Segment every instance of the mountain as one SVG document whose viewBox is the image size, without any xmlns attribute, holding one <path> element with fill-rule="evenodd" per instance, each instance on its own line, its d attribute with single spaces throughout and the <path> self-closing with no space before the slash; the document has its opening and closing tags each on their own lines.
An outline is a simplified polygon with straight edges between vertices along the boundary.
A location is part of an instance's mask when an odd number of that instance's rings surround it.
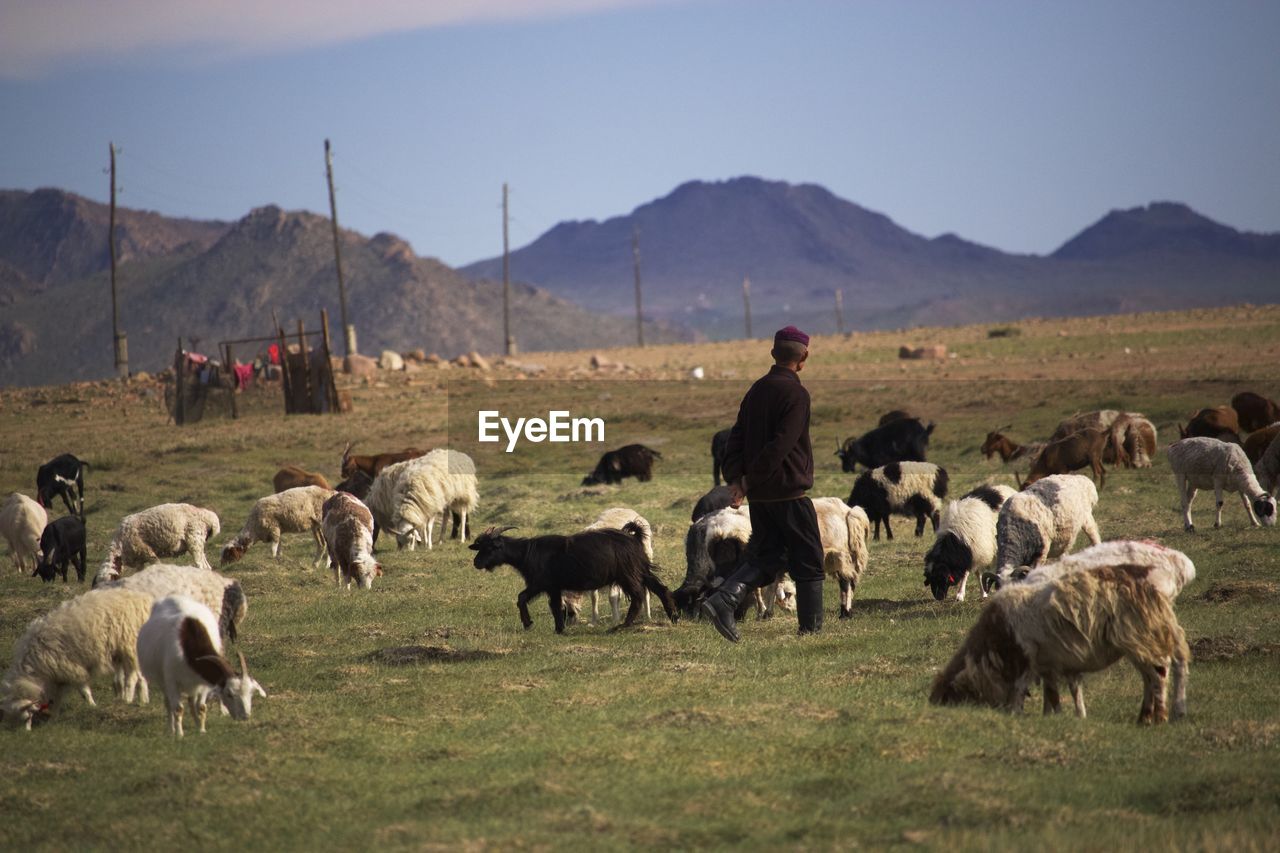
<svg viewBox="0 0 1280 853">
<path fill-rule="evenodd" d="M 639 231 L 646 315 L 680 322 L 715 338 L 742 334 L 742 279 L 749 276 L 756 331 L 793 321 L 819 331 L 834 331 L 834 291 L 842 290 L 849 329 L 1011 320 L 1030 315 L 1076 315 L 1275 300 L 1280 272 L 1280 235 L 1246 235 L 1171 202 L 1111 213 L 1048 256 L 1010 254 L 948 234 L 931 239 L 908 231 L 885 216 L 839 198 L 822 187 L 742 177 L 726 181 L 685 183 L 666 196 L 611 220 L 562 222 L 511 255 L 511 274 L 597 311 L 624 314 L 633 310 L 631 238 Z M 494 276 L 502 261 L 497 257 L 459 268 L 467 275 Z"/>
<path fill-rule="evenodd" d="M 233 223 L 194 222 L 134 211 L 117 212 L 129 229 L 117 280 L 122 327 L 128 336 L 131 369 L 157 370 L 169 361 L 179 336 L 212 353 L 220 340 L 270 335 L 273 310 L 290 330 L 298 317 L 315 330 L 321 307 L 329 310 L 335 343 L 340 349 L 339 306 L 330 220 L 268 205 Z M 66 193 L 44 189 L 34 193 L 4 193 L 0 223 L 0 305 L 8 299 L 0 326 L 0 380 L 7 384 L 38 384 L 99 377 L 111 374 L 111 320 L 106 229 L 99 230 L 102 206 Z M 360 351 L 375 354 L 385 348 L 401 351 L 418 347 L 448 355 L 473 349 L 489 352 L 502 350 L 502 296 L 500 283 L 469 280 L 437 260 L 417 256 L 406 242 L 387 232 L 369 238 L 345 229 L 340 238 L 351 322 L 356 326 Z M 633 320 L 596 315 L 528 284 L 513 286 L 511 317 L 517 344 L 525 350 L 605 346 L 634 336 Z M 678 329 L 652 324 L 645 339 L 659 341 L 688 337 Z M 29 220 L 12 212 L 23 208 L 34 213 Z"/>
</svg>

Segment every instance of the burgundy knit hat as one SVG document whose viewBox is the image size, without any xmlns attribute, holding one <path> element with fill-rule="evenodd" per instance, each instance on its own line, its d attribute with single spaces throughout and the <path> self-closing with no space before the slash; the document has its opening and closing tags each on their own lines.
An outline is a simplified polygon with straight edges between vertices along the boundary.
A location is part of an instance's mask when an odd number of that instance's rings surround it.
<svg viewBox="0 0 1280 853">
<path fill-rule="evenodd" d="M 785 341 L 796 342 L 808 347 L 810 339 L 808 335 L 793 325 L 789 325 L 775 333 L 774 340 L 775 345 Z"/>
</svg>

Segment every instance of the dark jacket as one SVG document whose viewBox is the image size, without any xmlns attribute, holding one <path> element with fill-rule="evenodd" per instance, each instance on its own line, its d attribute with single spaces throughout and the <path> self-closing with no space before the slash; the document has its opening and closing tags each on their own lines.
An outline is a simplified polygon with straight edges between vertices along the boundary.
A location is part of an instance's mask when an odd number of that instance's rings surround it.
<svg viewBox="0 0 1280 853">
<path fill-rule="evenodd" d="M 790 500 L 801 497 L 813 484 L 813 460 L 809 436 L 810 398 L 795 371 L 775 365 L 768 374 L 755 382 L 744 397 L 728 442 L 723 468 L 727 482 L 732 483 L 746 475 L 748 498 L 752 501 Z"/>
</svg>

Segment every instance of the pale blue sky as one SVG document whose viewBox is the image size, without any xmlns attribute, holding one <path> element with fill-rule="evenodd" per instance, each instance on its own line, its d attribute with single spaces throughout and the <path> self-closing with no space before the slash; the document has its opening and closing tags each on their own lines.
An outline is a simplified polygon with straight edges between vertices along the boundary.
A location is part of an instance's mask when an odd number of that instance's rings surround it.
<svg viewBox="0 0 1280 853">
<path fill-rule="evenodd" d="M 322 139 L 334 141 L 341 223 L 369 234 L 386 229 L 408 239 L 417 251 L 458 265 L 500 252 L 500 184 L 512 184 L 513 246 L 527 244 L 558 221 L 621 215 L 691 179 L 720 179 L 745 174 L 821 185 L 929 237 L 948 231 L 1009 251 L 1047 253 L 1112 208 L 1178 199 L 1229 226 L 1280 232 L 1280 2 L 878 2 L 682 0 L 548 0 L 420 3 L 335 0 L 257 4 L 277 14 L 251 20 L 246 2 L 210 3 L 205 0 L 123 0 L 112 4 L 119 31 L 88 15 L 100 0 L 4 0 L 0 10 L 1 188 L 57 186 L 105 201 L 107 140 L 120 144 L 121 204 L 174 214 L 231 220 L 264 203 L 327 212 Z M 67 20 L 42 20 L 50 7 Z"/>
</svg>

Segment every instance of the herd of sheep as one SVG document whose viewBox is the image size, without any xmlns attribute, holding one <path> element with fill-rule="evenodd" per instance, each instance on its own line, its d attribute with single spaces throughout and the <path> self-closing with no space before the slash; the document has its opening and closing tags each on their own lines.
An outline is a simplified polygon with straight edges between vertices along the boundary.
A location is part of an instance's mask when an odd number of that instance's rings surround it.
<svg viewBox="0 0 1280 853">
<path fill-rule="evenodd" d="M 930 521 L 935 537 L 924 556 L 924 585 L 941 602 L 953 586 L 963 602 L 969 577 L 980 575 L 985 607 L 962 646 L 936 678 L 929 700 L 937 704 L 978 703 L 1018 711 L 1032 685 L 1042 683 L 1045 713 L 1059 710 L 1058 684 L 1068 686 L 1078 715 L 1085 715 L 1080 676 L 1126 658 L 1145 681 L 1140 723 L 1166 720 L 1166 675 L 1172 673 L 1173 717 L 1185 714 L 1188 647 L 1172 603 L 1196 570 L 1186 555 L 1150 541 L 1103 541 L 1094 516 L 1105 464 L 1149 467 L 1156 454 L 1156 427 L 1138 412 L 1100 411 L 1069 417 L 1043 445 L 1018 445 L 999 432 L 988 434 L 982 452 L 1031 465 L 1021 489 L 986 483 L 947 503 L 949 474 L 924 458 L 934 426 L 896 410 L 870 432 L 839 446 L 844 471 L 859 472 L 848 499 L 814 498 L 826 573 L 839 582 L 839 616 L 848 618 L 881 526 L 892 540 L 891 515 L 913 517 L 918 538 Z M 476 467 L 468 455 L 447 448 L 357 456 L 344 449 L 341 482 L 333 489 L 322 476 L 291 466 L 277 472 L 274 493 L 256 501 L 239 533 L 221 548 L 221 566 L 233 565 L 255 543 L 268 544 L 276 558 L 284 534 L 309 534 L 315 542 L 314 564 L 332 566 L 338 587 L 370 589 L 383 570 L 374 555 L 376 536 L 386 530 L 400 548 L 433 547 L 435 521 L 470 546 L 478 570 L 511 565 L 526 582 L 516 603 L 523 627 L 530 627 L 529 601 L 546 594 L 558 634 L 582 616 L 586 593 L 592 594 L 591 623 L 600 621 L 598 591 L 608 588 L 615 631 L 650 615 L 650 595 L 657 597 L 669 620 L 698 615 L 698 604 L 741 563 L 751 536 L 750 515 L 718 484 L 724 433 L 711 442 L 716 487 L 697 502 L 685 540 L 686 574 L 682 585 L 670 591 L 654 570 L 652 525 L 629 507 L 610 507 L 582 531 L 518 539 L 493 526 L 473 538 L 468 524 L 480 501 Z M 30 726 L 49 717 L 64 691 L 75 689 L 92 705 L 91 679 L 110 672 L 118 696 L 147 702 L 149 684 L 164 693 L 170 731 L 181 736 L 184 707 L 203 728 L 209 702 L 239 720 L 250 716 L 253 695 L 265 696 L 240 653 L 238 674 L 223 652 L 248 609 L 240 583 L 213 570 L 205 547 L 221 530 L 218 515 L 208 508 L 170 502 L 122 518 L 88 591 L 33 621 L 16 643 L 10 668 L 0 684 L 0 713 L 9 724 Z M 1214 489 L 1220 527 L 1225 491 L 1240 494 L 1252 525 L 1274 525 L 1280 473 L 1280 406 L 1247 392 L 1225 406 L 1198 411 L 1167 454 L 1189 531 L 1191 503 L 1199 489 Z M 72 566 L 85 581 L 84 463 L 66 453 L 38 468 L 36 500 L 15 492 L 0 505 L 0 526 L 17 568 L 49 581 Z M 607 452 L 583 483 L 617 483 L 627 476 L 649 481 L 657 454 L 640 444 Z M 793 608 L 794 587 L 783 578 L 754 598 L 761 617 Z M 50 519 L 56 498 L 61 498 L 69 515 Z M 1092 547 L 1070 553 L 1081 532 Z M 164 562 L 188 554 L 194 567 Z M 1095 480 L 1071 472 L 1088 467 Z"/>
</svg>

